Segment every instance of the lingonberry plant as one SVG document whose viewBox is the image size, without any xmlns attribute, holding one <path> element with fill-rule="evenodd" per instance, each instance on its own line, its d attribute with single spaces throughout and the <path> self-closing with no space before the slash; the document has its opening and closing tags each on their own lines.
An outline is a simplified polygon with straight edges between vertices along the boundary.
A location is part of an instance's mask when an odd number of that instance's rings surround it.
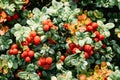
<svg viewBox="0 0 120 80">
<path fill-rule="evenodd" d="M 0 3 L 0 75 L 0 80 L 22 80 L 20 79 L 27 80 L 97 80 L 95 79 L 104 80 L 118 80 L 120 79 L 118 74 L 120 73 L 119 69 L 120 67 L 118 64 L 120 55 L 120 49 L 118 41 L 120 36 L 119 34 L 120 32 L 119 27 L 116 28 L 116 26 L 119 26 L 119 17 L 110 18 L 111 13 L 107 15 L 106 10 L 109 10 L 109 8 L 114 7 L 120 7 L 116 4 L 117 0 L 115 1 L 103 4 L 103 0 L 98 1 L 88 0 L 89 1 L 83 0 L 79 1 L 79 0 L 66 0 L 58 1 L 54 0 L 50 1 L 46 1 L 46 6 L 43 6 L 40 4 L 45 2 L 43 0 L 39 1 L 35 0 L 36 1 L 30 0 L 1 0 Z M 114 15 L 119 16 L 118 12 Z M 87 7 L 92 6 L 92 9 Z M 118 38 L 114 36 L 117 34 Z M 49 5 L 47 2 L 50 2 Z M 101 5 L 97 4 L 101 3 Z M 105 11 L 103 7 L 105 8 Z"/>
</svg>

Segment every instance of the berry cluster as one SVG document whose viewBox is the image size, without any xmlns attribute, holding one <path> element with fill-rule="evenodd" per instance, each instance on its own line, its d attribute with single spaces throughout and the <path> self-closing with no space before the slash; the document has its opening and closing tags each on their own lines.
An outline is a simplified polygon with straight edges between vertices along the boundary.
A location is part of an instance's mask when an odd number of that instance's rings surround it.
<svg viewBox="0 0 120 80">
<path fill-rule="evenodd" d="M 17 44 L 13 44 L 11 47 L 10 51 L 9 49 L 9 54 L 12 55 L 17 55 L 18 53 L 18 45 Z"/>
<path fill-rule="evenodd" d="M 35 45 L 39 45 L 41 42 L 41 38 L 37 35 L 35 31 L 31 31 L 30 34 L 30 36 L 25 39 L 27 40 L 22 42 L 22 46 L 27 46 L 31 43 L 33 43 Z"/>
<path fill-rule="evenodd" d="M 56 26 L 54 25 L 50 19 L 48 19 L 42 22 L 44 32 L 45 31 L 49 31 L 51 28 L 56 29 Z"/>
<path fill-rule="evenodd" d="M 28 48 L 29 49 L 27 49 L 24 51 L 23 52 L 21 55 L 22 58 L 25 59 L 26 62 L 31 62 L 31 58 L 35 57 L 34 56 L 34 51 L 33 51 Z"/>
<path fill-rule="evenodd" d="M 74 54 L 78 52 L 76 51 L 80 51 L 78 50 L 83 51 L 84 51 L 84 55 L 86 59 L 88 58 L 94 53 L 93 48 L 91 45 L 87 44 L 86 43 L 83 47 L 79 47 L 81 46 L 75 44 L 75 42 L 74 44 L 73 42 L 69 44 L 69 51 L 70 51 Z"/>
<path fill-rule="evenodd" d="M 98 27 L 98 24 L 95 22 L 94 22 L 90 23 L 90 24 L 86 26 L 86 30 L 89 32 L 92 31 L 96 31 Z"/>
<path fill-rule="evenodd" d="M 18 14 L 14 14 L 13 16 L 9 16 L 9 14 L 7 17 L 7 21 L 16 20 L 20 17 L 19 16 Z"/>
<path fill-rule="evenodd" d="M 99 40 L 104 40 L 104 35 L 99 33 L 100 32 L 96 31 L 93 33 L 96 35 L 94 39 L 96 42 L 101 41 Z"/>
<path fill-rule="evenodd" d="M 38 62 L 38 65 L 42 67 L 44 68 L 42 69 L 49 69 L 51 66 L 53 61 L 52 57 L 41 57 Z"/>
</svg>

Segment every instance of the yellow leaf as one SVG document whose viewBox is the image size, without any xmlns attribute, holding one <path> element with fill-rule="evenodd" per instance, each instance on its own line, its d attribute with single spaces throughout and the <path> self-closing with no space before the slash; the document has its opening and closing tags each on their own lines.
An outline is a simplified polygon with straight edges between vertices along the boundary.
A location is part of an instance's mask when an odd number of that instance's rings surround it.
<svg viewBox="0 0 120 80">
<path fill-rule="evenodd" d="M 120 31 L 117 35 L 118 38 L 120 38 Z"/>
</svg>

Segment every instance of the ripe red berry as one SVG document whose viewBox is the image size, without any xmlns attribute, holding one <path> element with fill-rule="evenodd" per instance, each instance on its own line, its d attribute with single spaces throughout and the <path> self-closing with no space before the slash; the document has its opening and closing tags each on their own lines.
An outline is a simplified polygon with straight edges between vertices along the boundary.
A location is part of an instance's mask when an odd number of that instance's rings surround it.
<svg viewBox="0 0 120 80">
<path fill-rule="evenodd" d="M 19 18 L 18 14 L 14 14 L 13 17 L 14 20 L 17 20 Z"/>
<path fill-rule="evenodd" d="M 35 45 L 39 45 L 41 42 L 41 38 L 39 36 L 35 36 L 33 41 Z"/>
<path fill-rule="evenodd" d="M 34 38 L 36 36 L 36 32 L 35 31 L 31 31 L 30 33 L 30 37 Z"/>
<path fill-rule="evenodd" d="M 25 59 L 26 62 L 31 62 L 31 58 L 27 56 Z"/>
<path fill-rule="evenodd" d="M 104 44 L 103 43 L 102 48 L 106 48 L 106 45 Z"/>
<path fill-rule="evenodd" d="M 34 50 L 33 52 L 32 50 L 28 52 L 28 55 L 31 59 L 34 55 Z"/>
<path fill-rule="evenodd" d="M 11 55 L 13 54 L 13 50 L 11 48 L 8 53 Z"/>
<path fill-rule="evenodd" d="M 74 43 L 70 43 L 69 46 L 70 50 L 74 50 L 72 49 L 76 47 L 76 44 Z"/>
<path fill-rule="evenodd" d="M 12 17 L 11 16 L 7 16 L 7 21 L 11 21 L 12 19 Z"/>
<path fill-rule="evenodd" d="M 64 28 L 68 29 L 66 28 L 68 28 L 68 24 L 65 23 L 64 26 Z"/>
<path fill-rule="evenodd" d="M 26 51 L 24 51 L 21 55 L 22 58 L 24 58 L 28 56 L 28 52 Z"/>
<path fill-rule="evenodd" d="M 46 20 L 44 21 L 42 21 L 43 26 L 44 25 L 47 25 L 48 23 L 48 21 Z"/>
<path fill-rule="evenodd" d="M 22 43 L 22 46 L 28 46 L 29 45 L 28 41 L 22 41 L 21 45 Z"/>
<path fill-rule="evenodd" d="M 53 59 L 51 57 L 47 57 L 46 60 L 47 65 L 48 64 L 52 64 Z"/>
<path fill-rule="evenodd" d="M 50 44 L 55 44 L 56 42 L 50 38 L 48 39 Z"/>
<path fill-rule="evenodd" d="M 94 38 L 94 39 L 97 43 L 99 40 L 99 38 Z"/>
<path fill-rule="evenodd" d="M 45 31 L 49 31 L 50 30 L 50 26 L 46 25 L 44 25 L 43 30 Z"/>
<path fill-rule="evenodd" d="M 18 54 L 18 49 L 12 49 L 13 51 L 14 56 L 15 55 Z"/>
<path fill-rule="evenodd" d="M 94 23 L 93 21 L 92 26 L 95 31 L 98 27 L 98 24 L 95 22 Z"/>
<path fill-rule="evenodd" d="M 47 70 L 48 69 L 52 66 L 48 64 L 44 65 L 43 68 Z"/>
<path fill-rule="evenodd" d="M 26 39 L 28 43 L 31 43 L 32 41 L 32 37 L 27 37 Z"/>
<path fill-rule="evenodd" d="M 97 31 L 95 31 L 94 34 L 95 34 L 98 39 L 99 37 L 100 33 Z"/>
<path fill-rule="evenodd" d="M 44 57 L 42 57 L 41 56 L 40 61 L 42 65 L 46 64 L 46 58 Z"/>
<path fill-rule="evenodd" d="M 48 24 L 50 21 L 51 23 L 51 19 L 47 19 Z"/>
<path fill-rule="evenodd" d="M 65 60 L 65 56 L 63 55 L 61 55 L 60 60 L 63 61 Z"/>
<path fill-rule="evenodd" d="M 40 76 L 42 76 L 42 72 L 38 71 L 40 72 L 37 72 L 38 76 L 42 77 Z"/>
<path fill-rule="evenodd" d="M 72 51 L 73 54 L 75 54 L 78 49 L 79 48 L 73 48 Z"/>
<path fill-rule="evenodd" d="M 46 60 L 47 65 L 48 64 L 52 64 L 53 59 L 51 57 L 47 57 Z"/>
<path fill-rule="evenodd" d="M 48 24 L 49 27 L 52 27 L 53 25 L 52 21 L 51 23 L 50 21 Z"/>
<path fill-rule="evenodd" d="M 84 52 L 84 56 L 86 59 L 90 57 L 88 53 L 86 52 Z"/>
<path fill-rule="evenodd" d="M 11 49 L 17 49 L 18 47 L 18 45 L 17 44 L 13 44 L 11 47 Z"/>
<path fill-rule="evenodd" d="M 29 52 L 30 50 L 30 48 L 27 48 L 25 51 Z"/>
<path fill-rule="evenodd" d="M 90 52 L 92 49 L 93 48 L 89 45 L 88 44 L 84 45 L 84 51 L 86 52 Z"/>
<path fill-rule="evenodd" d="M 40 66 L 44 66 L 43 65 L 40 60 L 36 63 Z"/>
<path fill-rule="evenodd" d="M 104 40 L 104 35 L 102 34 L 100 34 L 99 37 L 100 40 Z"/>
<path fill-rule="evenodd" d="M 94 55 L 92 54 L 94 53 L 92 49 L 88 54 L 90 55 L 88 56 Z"/>
<path fill-rule="evenodd" d="M 89 26 L 86 27 L 86 30 L 89 31 L 93 31 L 93 27 L 89 25 Z"/>
</svg>

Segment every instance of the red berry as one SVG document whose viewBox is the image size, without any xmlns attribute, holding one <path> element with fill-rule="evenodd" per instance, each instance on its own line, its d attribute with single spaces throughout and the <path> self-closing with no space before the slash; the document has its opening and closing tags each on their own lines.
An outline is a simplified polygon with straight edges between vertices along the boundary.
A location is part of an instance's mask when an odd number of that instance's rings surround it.
<svg viewBox="0 0 120 80">
<path fill-rule="evenodd" d="M 93 31 L 93 27 L 89 25 L 89 26 L 86 27 L 87 31 Z"/>
<path fill-rule="evenodd" d="M 99 40 L 98 38 L 94 38 L 94 39 L 97 43 Z"/>
<path fill-rule="evenodd" d="M 24 51 L 21 55 L 22 58 L 24 58 L 28 56 L 28 52 L 26 51 Z"/>
<path fill-rule="evenodd" d="M 104 44 L 103 43 L 102 48 L 106 48 L 106 45 Z"/>
<path fill-rule="evenodd" d="M 14 14 L 13 17 L 14 20 L 17 20 L 19 18 L 18 14 Z"/>
<path fill-rule="evenodd" d="M 43 65 L 39 59 L 38 64 L 39 66 L 43 66 Z"/>
<path fill-rule="evenodd" d="M 30 37 L 34 38 L 36 36 L 36 32 L 35 31 L 31 31 L 30 33 Z"/>
<path fill-rule="evenodd" d="M 50 38 L 48 39 L 50 44 L 55 44 L 55 41 Z"/>
<path fill-rule="evenodd" d="M 104 40 L 104 35 L 102 34 L 100 34 L 99 37 L 100 40 Z"/>
<path fill-rule="evenodd" d="M 34 51 L 29 51 L 28 54 L 28 55 L 31 59 L 34 55 Z"/>
<path fill-rule="evenodd" d="M 7 21 L 11 21 L 12 19 L 12 17 L 11 16 L 7 16 Z"/>
<path fill-rule="evenodd" d="M 66 28 L 68 28 L 68 24 L 65 23 L 64 26 L 64 28 L 68 29 Z"/>
<path fill-rule="evenodd" d="M 30 50 L 30 48 L 27 48 L 25 51 L 29 52 Z"/>
<path fill-rule="evenodd" d="M 11 49 L 17 49 L 18 47 L 18 45 L 17 44 L 13 44 L 11 47 Z"/>
<path fill-rule="evenodd" d="M 49 19 L 47 19 L 48 24 L 50 22 L 52 21 Z"/>
<path fill-rule="evenodd" d="M 45 31 L 49 31 L 50 30 L 50 26 L 46 25 L 44 25 L 43 30 Z"/>
<path fill-rule="evenodd" d="M 48 23 L 48 21 L 46 20 L 44 21 L 42 21 L 43 26 L 44 25 L 47 25 Z"/>
<path fill-rule="evenodd" d="M 13 50 L 11 48 L 9 51 L 10 56 L 11 55 L 13 54 Z"/>
<path fill-rule="evenodd" d="M 65 56 L 63 55 L 61 55 L 60 60 L 63 61 L 65 60 Z"/>
<path fill-rule="evenodd" d="M 72 49 L 76 47 L 76 44 L 74 43 L 70 43 L 69 46 L 70 50 L 74 50 Z"/>
<path fill-rule="evenodd" d="M 98 24 L 94 22 L 92 24 L 93 29 L 96 30 L 98 28 Z"/>
<path fill-rule="evenodd" d="M 99 37 L 100 33 L 97 31 L 95 31 L 94 34 L 95 34 L 98 39 Z"/>
<path fill-rule="evenodd" d="M 22 46 L 28 46 L 29 45 L 28 41 L 22 41 L 21 45 L 22 43 Z"/>
<path fill-rule="evenodd" d="M 81 49 L 83 48 L 78 45 L 75 46 L 80 50 L 83 50 Z"/>
<path fill-rule="evenodd" d="M 90 52 L 92 49 L 93 48 L 89 45 L 88 44 L 84 45 L 84 51 L 86 52 Z"/>
<path fill-rule="evenodd" d="M 25 59 L 26 62 L 31 62 L 31 58 L 27 56 Z"/>
<path fill-rule="evenodd" d="M 26 39 L 28 43 L 31 43 L 32 41 L 32 37 L 27 37 Z"/>
<path fill-rule="evenodd" d="M 26 6 L 22 6 L 21 10 L 23 10 L 23 12 L 26 8 Z"/>
<path fill-rule="evenodd" d="M 79 48 L 73 48 L 72 53 L 75 54 L 78 49 Z"/>
<path fill-rule="evenodd" d="M 41 77 L 42 76 L 42 72 L 39 71 L 37 74 L 39 74 L 37 75 Z"/>
<path fill-rule="evenodd" d="M 12 49 L 13 51 L 14 56 L 15 55 L 18 54 L 18 49 Z"/>
<path fill-rule="evenodd" d="M 35 36 L 33 41 L 34 41 L 35 46 L 36 45 L 39 45 L 41 41 L 41 38 L 39 36 Z"/>
<path fill-rule="evenodd" d="M 42 57 L 41 56 L 40 61 L 42 65 L 46 64 L 46 58 L 44 57 Z"/>
<path fill-rule="evenodd" d="M 84 52 L 84 56 L 86 59 L 90 57 L 88 53 L 86 52 Z"/>
<path fill-rule="evenodd" d="M 57 29 L 55 25 L 54 24 L 51 28 L 55 30 Z"/>
<path fill-rule="evenodd" d="M 50 21 L 48 24 L 49 27 L 52 27 L 53 25 L 52 21 L 51 23 Z"/>
<path fill-rule="evenodd" d="M 92 54 L 94 53 L 92 49 L 88 54 L 90 55 L 88 56 L 94 55 Z"/>
<path fill-rule="evenodd" d="M 47 65 L 48 64 L 52 64 L 53 59 L 51 57 L 47 57 L 46 60 Z"/>
<path fill-rule="evenodd" d="M 47 64 L 42 67 L 47 70 L 48 69 L 52 66 Z"/>
</svg>

